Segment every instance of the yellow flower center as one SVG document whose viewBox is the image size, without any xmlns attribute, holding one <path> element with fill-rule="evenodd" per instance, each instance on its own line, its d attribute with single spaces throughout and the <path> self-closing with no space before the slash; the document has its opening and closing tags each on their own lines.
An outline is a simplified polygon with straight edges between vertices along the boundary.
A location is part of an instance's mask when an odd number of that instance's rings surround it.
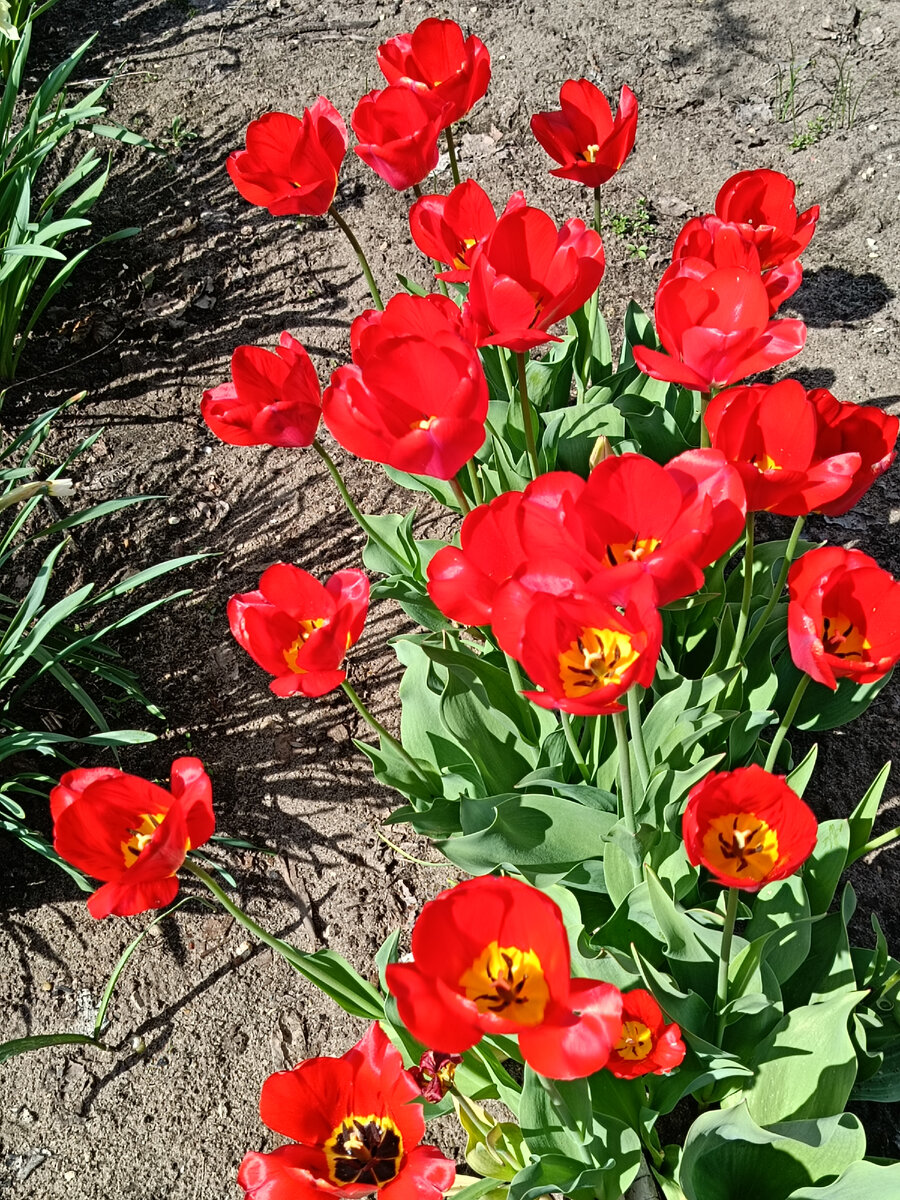
<svg viewBox="0 0 900 1200">
<path fill-rule="evenodd" d="M 611 567 L 628 562 L 640 562 L 644 557 L 653 553 L 660 546 L 660 540 L 655 538 L 640 538 L 636 536 L 630 543 L 624 542 L 607 544 L 604 564 Z"/>
<path fill-rule="evenodd" d="M 596 156 L 599 152 L 600 147 L 596 143 L 585 147 L 583 154 L 584 159 L 587 163 L 592 164 L 595 162 Z"/>
<path fill-rule="evenodd" d="M 438 418 L 435 416 L 430 416 L 430 417 L 417 421 L 411 423 L 410 428 L 412 430 L 428 430 Z"/>
<path fill-rule="evenodd" d="M 825 652 L 840 658 L 857 658 L 862 661 L 868 661 L 870 657 L 871 644 L 855 626 L 851 621 L 839 613 L 836 617 L 825 617 L 823 621 L 822 641 Z"/>
<path fill-rule="evenodd" d="M 366 1186 L 376 1189 L 393 1180 L 399 1172 L 403 1153 L 403 1142 L 399 1129 L 390 1117 L 384 1116 L 354 1114 L 344 1119 L 323 1146 L 331 1181 L 338 1185 Z"/>
<path fill-rule="evenodd" d="M 608 629 L 585 628 L 577 640 L 559 655 L 559 668 L 560 678 L 565 696 L 576 698 L 584 696 L 600 687 L 621 683 L 625 673 L 637 660 L 640 654 L 634 648 L 630 634 Z"/>
<path fill-rule="evenodd" d="M 165 814 L 161 813 L 153 814 L 146 813 L 140 815 L 138 827 L 129 831 L 131 835 L 129 839 L 121 843 L 121 848 L 126 867 L 131 867 L 152 839 L 157 829 L 164 819 Z"/>
<path fill-rule="evenodd" d="M 783 469 L 769 454 L 765 453 L 760 455 L 755 455 L 751 458 L 751 462 L 757 469 L 761 473 L 768 471 L 779 471 Z"/>
<path fill-rule="evenodd" d="M 500 947 L 495 940 L 491 942 L 460 978 L 459 982 L 469 1000 L 473 1000 L 480 1013 L 492 1013 L 520 1024 L 530 1026 L 541 1023 L 549 997 L 549 992 L 539 959 L 532 950 L 523 950 L 517 947 Z"/>
<path fill-rule="evenodd" d="M 464 238 L 463 243 L 464 249 L 462 253 L 454 258 L 451 266 L 458 270 L 467 270 L 469 265 L 465 258 L 465 254 L 476 245 L 477 239 L 471 238 Z"/>
<path fill-rule="evenodd" d="M 649 1055 L 653 1047 L 653 1040 L 651 1030 L 643 1022 L 632 1020 L 625 1020 L 619 1037 L 612 1049 L 623 1059 L 627 1061 L 640 1061 Z"/>
<path fill-rule="evenodd" d="M 323 618 L 316 618 L 312 619 L 304 619 L 299 622 L 300 631 L 296 639 L 283 652 L 284 659 L 291 671 L 300 674 L 304 673 L 304 669 L 298 666 L 298 656 L 304 645 L 314 630 L 323 626 L 328 622 Z"/>
<path fill-rule="evenodd" d="M 765 881 L 779 860 L 778 833 L 765 822 L 751 813 L 738 813 L 712 818 L 703 839 L 703 847 L 706 860 L 718 873 L 757 882 Z"/>
</svg>

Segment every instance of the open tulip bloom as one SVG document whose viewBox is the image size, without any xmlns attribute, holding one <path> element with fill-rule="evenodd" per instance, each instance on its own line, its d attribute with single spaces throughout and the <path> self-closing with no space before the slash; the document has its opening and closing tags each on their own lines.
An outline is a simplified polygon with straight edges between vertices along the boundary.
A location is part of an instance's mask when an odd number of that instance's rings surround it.
<svg viewBox="0 0 900 1200">
<path fill-rule="evenodd" d="M 679 1066 L 686 1055 L 678 1024 L 666 1025 L 662 1011 L 652 995 L 644 989 L 637 988 L 623 993 L 622 1026 L 606 1067 L 618 1079 L 631 1079 L 650 1074 L 665 1074 Z"/>
<path fill-rule="evenodd" d="M 450 1189 L 456 1173 L 455 1165 L 432 1146 L 421 1144 L 426 1128 L 421 1106 L 415 1102 L 421 1090 L 405 1068 L 400 1054 L 376 1023 L 355 1046 L 339 1058 L 309 1058 L 290 1070 L 273 1073 L 264 1081 L 260 1101 L 260 1118 L 270 1128 L 293 1141 L 269 1153 L 247 1153 L 240 1166 L 238 1180 L 248 1200 L 357 1200 L 374 1192 L 391 1200 L 438 1200 Z"/>
<path fill-rule="evenodd" d="M 806 248 L 814 234 L 820 211 L 817 204 L 798 215 L 794 202 L 795 184 L 787 176 L 773 170 L 758 169 L 740 172 L 727 180 L 718 193 L 715 205 L 715 215 L 723 221 L 741 225 L 758 250 L 762 269 L 766 271 L 797 259 Z"/>
<path fill-rule="evenodd" d="M 534 1070 L 551 1079 L 576 1079 L 592 1074 L 607 1062 L 614 1042 L 621 1032 L 622 996 L 616 987 L 590 979 L 571 979 L 568 939 L 559 909 L 548 896 L 514 879 L 481 877 L 458 884 L 425 905 L 412 932 L 413 962 L 389 965 L 386 983 L 397 1001 L 403 1023 L 421 1043 L 439 1050 L 459 1053 L 473 1046 L 486 1034 L 517 1035 L 523 1058 Z"/>
<path fill-rule="evenodd" d="M 538 142 L 560 166 L 550 171 L 552 175 L 577 182 L 595 189 L 611 178 L 622 166 L 633 148 L 638 117 L 637 100 L 630 88 L 622 86 L 616 115 L 613 119 L 609 102 L 599 88 L 586 79 L 565 81 L 560 91 L 560 111 L 543 112 L 531 116 L 531 129 Z"/>
<path fill-rule="evenodd" d="M 409 215 L 410 230 L 416 247 L 438 263 L 447 263 L 450 269 L 439 273 L 437 277 L 445 281 L 468 282 L 470 266 L 479 248 L 496 227 L 498 219 L 488 194 L 473 180 L 467 179 L 446 195 L 423 195 L 412 205 Z M 508 202 L 503 214 L 525 206 L 524 194 L 517 191 Z"/>
<path fill-rule="evenodd" d="M 260 578 L 258 590 L 233 596 L 228 605 L 228 617 L 232 634 L 242 647 L 262 668 L 274 676 L 269 688 L 278 696 L 288 696 L 298 692 L 309 697 L 321 696 L 340 686 L 347 676 L 341 665 L 347 651 L 360 637 L 368 611 L 369 583 L 362 571 L 351 569 L 337 572 L 323 585 L 307 572 L 293 565 L 280 563 L 267 569 Z"/>
<path fill-rule="evenodd" d="M 446 127 L 464 117 L 487 91 L 491 75 L 490 56 L 482 41 L 474 35 L 465 37 L 459 25 L 451 20 L 427 18 L 410 34 L 398 35 L 379 46 L 377 53 L 378 65 L 389 84 L 401 83 L 426 94 L 441 106 L 441 128 Z"/>
<path fill-rule="evenodd" d="M 88 910 L 96 919 L 110 915 L 129 916 L 168 905 L 178 893 L 177 873 L 189 851 L 207 842 L 215 830 L 211 783 L 199 759 L 179 758 L 172 763 L 170 790 L 115 768 L 76 769 L 65 774 L 49 795 L 54 827 L 54 846 L 60 857 L 93 877 L 106 881 L 88 900 Z"/>
</svg>

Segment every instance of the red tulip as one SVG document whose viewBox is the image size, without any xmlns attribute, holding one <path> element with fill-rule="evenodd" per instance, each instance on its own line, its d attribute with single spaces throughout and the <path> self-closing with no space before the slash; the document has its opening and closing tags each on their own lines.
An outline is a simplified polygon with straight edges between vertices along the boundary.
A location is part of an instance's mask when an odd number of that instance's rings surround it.
<svg viewBox="0 0 900 1200">
<path fill-rule="evenodd" d="M 360 637 L 368 610 L 369 582 L 361 571 L 352 569 L 336 572 L 323 586 L 312 575 L 293 565 L 278 563 L 268 568 L 261 577 L 258 591 L 232 596 L 227 607 L 231 633 L 256 663 L 275 677 L 269 687 L 275 694 L 284 697 L 298 692 L 309 697 L 318 697 L 332 691 L 344 681 L 347 673 L 340 668 L 347 651 Z"/>
<path fill-rule="evenodd" d="M 880 679 L 900 661 L 900 583 L 863 552 L 836 547 L 825 547 L 805 553 L 791 568 L 789 575 L 788 638 L 791 655 L 796 666 L 816 681 L 836 690 L 838 678 L 849 678 L 862 685 Z"/>
<path fill-rule="evenodd" d="M 484 44 L 474 35 L 465 38 L 461 29 L 454 21 L 428 17 L 411 33 L 392 38 L 378 48 L 377 55 L 379 67 L 389 84 L 400 83 L 417 88 L 440 101 L 442 108 L 442 128 L 460 120 L 487 91 L 491 75 L 490 56 Z"/>
<path fill-rule="evenodd" d="M 323 397 L 324 424 L 347 451 L 369 460 L 384 463 L 399 470 L 450 480 L 483 444 L 489 392 L 477 351 L 461 334 L 460 314 L 453 302 L 442 296 L 419 297 L 402 294 L 393 297 L 382 314 L 370 309 L 355 320 L 351 330 L 352 365 L 337 369 Z"/>
<path fill-rule="evenodd" d="M 62 859 L 105 883 L 87 901 L 88 910 L 96 919 L 111 915 L 131 916 L 170 904 L 178 892 L 177 872 L 188 852 L 210 839 L 215 829 L 210 780 L 198 758 L 182 757 L 171 763 L 171 790 L 113 768 L 77 769 L 66 773 L 49 795 L 54 827 L 54 847 Z"/>
<path fill-rule="evenodd" d="M 676 1024 L 665 1025 L 661 1009 L 650 993 L 642 988 L 623 993 L 622 1028 L 606 1068 L 617 1078 L 630 1079 L 649 1074 L 664 1074 L 672 1071 L 683 1061 L 686 1051 L 680 1036 L 680 1027 Z"/>
<path fill-rule="evenodd" d="M 468 281 L 472 259 L 480 246 L 497 225 L 497 218 L 489 197 L 474 180 L 469 179 L 458 185 L 447 195 L 423 195 L 411 207 L 409 215 L 410 228 L 414 243 L 424 254 L 440 263 L 447 263 L 452 268 L 436 276 L 444 280 L 462 282 Z M 516 192 L 509 201 L 503 214 L 525 206 L 524 193 Z"/>
<path fill-rule="evenodd" d="M 436 167 L 439 157 L 438 138 L 441 127 L 442 107 L 428 94 L 398 82 L 380 91 L 375 90 L 362 97 L 351 116 L 351 125 L 359 141 L 354 152 L 395 190 L 404 190 L 420 183 Z"/>
<path fill-rule="evenodd" d="M 388 988 L 395 997 L 402 1022 L 421 1043 L 449 1053 L 460 1053 L 476 1044 L 483 1035 L 517 1035 L 524 1060 L 541 1075 L 555 1079 L 584 1078 L 604 1066 L 621 1027 L 621 993 L 611 985 L 590 979 L 571 979 L 568 939 L 560 910 L 547 895 L 515 879 L 483 876 L 456 885 L 425 905 L 412 931 L 413 962 L 388 965 L 386 976 Z"/>
<path fill-rule="evenodd" d="M 747 891 L 758 891 L 768 883 L 783 879 L 795 872 L 812 853 L 817 839 L 817 821 L 812 811 L 786 783 L 784 777 L 770 774 L 757 764 L 729 772 L 710 773 L 690 791 L 683 819 L 683 834 L 687 856 L 692 864 L 705 866 L 718 884 Z"/>
<path fill-rule="evenodd" d="M 542 690 L 523 693 L 539 706 L 582 716 L 597 716 L 623 711 L 621 699 L 632 683 L 647 687 L 653 682 L 661 645 L 662 627 L 651 582 L 643 577 L 631 587 L 622 611 L 618 597 L 616 605 L 602 589 L 568 598 L 534 594 L 523 616 L 518 656 L 526 672 Z"/>
<path fill-rule="evenodd" d="M 721 451 L 741 474 L 750 510 L 765 510 L 789 516 L 805 515 L 846 494 L 863 471 L 860 453 L 850 449 L 823 457 L 819 445 L 819 411 L 813 399 L 797 380 L 787 379 L 772 385 L 740 386 L 721 392 L 709 404 L 705 418 L 713 447 Z M 839 451 L 842 440 L 838 434 L 832 448 Z"/>
<path fill-rule="evenodd" d="M 770 316 L 775 314 L 781 304 L 798 290 L 802 281 L 802 267 L 798 258 L 763 272 L 756 244 L 747 226 L 723 222 L 713 214 L 689 220 L 678 236 L 673 251 L 673 263 L 679 263 L 672 274 L 688 273 L 684 259 L 698 259 L 717 268 L 739 267 L 760 275 L 768 296 Z M 701 268 L 696 277 L 703 278 L 705 271 Z M 668 270 L 661 282 L 666 282 L 670 275 Z"/>
<path fill-rule="evenodd" d="M 718 389 L 773 366 L 799 353 L 805 343 L 806 328 L 802 320 L 770 320 L 767 291 L 759 275 L 740 267 L 718 269 L 697 259 L 682 259 L 670 266 L 657 292 L 655 306 L 657 333 L 667 353 L 637 345 L 633 351 L 636 364 L 648 376 L 705 392 Z"/>
<path fill-rule="evenodd" d="M 807 395 L 816 408 L 818 420 L 816 454 L 825 460 L 855 452 L 861 461 L 848 490 L 835 499 L 818 505 L 816 511 L 833 517 L 848 512 L 893 462 L 900 421 L 897 416 L 885 414 L 878 407 L 838 401 L 827 389 L 814 389 Z"/>
<path fill-rule="evenodd" d="M 758 249 L 763 271 L 794 260 L 803 252 L 813 236 L 820 211 L 816 204 L 798 216 L 794 202 L 796 187 L 789 178 L 778 172 L 763 168 L 737 173 L 720 188 L 715 205 L 716 214 L 721 220 L 741 224 Z"/>
<path fill-rule="evenodd" d="M 586 79 L 565 81 L 560 90 L 560 111 L 541 112 L 531 116 L 531 130 L 545 151 L 562 166 L 550 171 L 551 175 L 575 181 L 591 188 L 597 188 L 611 178 L 623 165 L 634 145 L 638 115 L 636 98 L 628 86 L 622 86 L 616 117 L 612 117 L 610 104 L 600 89 Z"/>
<path fill-rule="evenodd" d="M 279 112 L 270 112 L 249 124 L 246 134 L 246 150 L 232 152 L 227 161 L 228 172 L 241 195 L 252 204 L 265 207 L 274 215 L 324 215 L 331 206 L 337 189 L 338 174 L 348 143 L 346 127 L 339 113 L 326 98 L 319 96 L 311 109 L 305 110 L 302 118 Z"/>
<path fill-rule="evenodd" d="M 292 1069 L 271 1074 L 262 1085 L 260 1117 L 269 1128 L 293 1140 L 269 1153 L 247 1153 L 239 1167 L 238 1182 L 248 1200 L 356 1200 L 375 1192 L 389 1200 L 438 1200 L 450 1189 L 455 1177 L 455 1165 L 432 1146 L 420 1144 L 426 1130 L 417 1085 L 403 1066 L 401 1056 L 377 1024 L 373 1024 L 363 1039 L 340 1058 L 319 1057 L 303 1061 Z"/>
<path fill-rule="evenodd" d="M 420 1089 L 423 1097 L 431 1103 L 438 1103 L 453 1087 L 456 1069 L 463 1062 L 462 1055 L 445 1053 L 428 1049 L 421 1057 L 418 1065 L 410 1068 L 409 1073 Z"/>
<path fill-rule="evenodd" d="M 464 311 L 472 325 L 477 345 L 500 345 L 519 353 L 548 341 L 561 340 L 547 332 L 550 326 L 580 308 L 598 287 L 606 267 L 601 237 L 578 219 L 567 221 L 559 231 L 550 217 L 541 210 L 525 206 L 503 214 L 472 263 L 470 291 Z"/>
<path fill-rule="evenodd" d="M 231 362 L 232 383 L 225 383 L 204 392 L 201 407 L 202 416 L 213 433 L 224 442 L 234 445 L 309 446 L 314 439 L 321 414 L 321 391 L 315 369 L 304 347 L 287 332 L 283 332 L 275 352 L 256 346 L 240 346 L 234 351 Z"/>
</svg>

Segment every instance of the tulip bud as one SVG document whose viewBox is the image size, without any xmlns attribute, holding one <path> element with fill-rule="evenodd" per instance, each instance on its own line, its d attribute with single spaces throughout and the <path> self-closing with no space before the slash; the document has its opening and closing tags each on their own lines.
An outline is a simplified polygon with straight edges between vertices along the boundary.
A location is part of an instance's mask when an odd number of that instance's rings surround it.
<svg viewBox="0 0 900 1200">
<path fill-rule="evenodd" d="M 75 488 L 72 479 L 57 479 L 46 481 L 33 481 L 21 485 L 12 489 L 0 498 L 0 510 L 4 509 L 18 503 L 22 503 L 45 491 L 48 496 L 66 498 L 74 494 Z"/>
<path fill-rule="evenodd" d="M 609 458 L 615 456 L 615 452 L 608 438 L 604 435 L 600 435 L 593 446 L 589 459 L 589 466 L 592 471 L 599 464 Z"/>
</svg>

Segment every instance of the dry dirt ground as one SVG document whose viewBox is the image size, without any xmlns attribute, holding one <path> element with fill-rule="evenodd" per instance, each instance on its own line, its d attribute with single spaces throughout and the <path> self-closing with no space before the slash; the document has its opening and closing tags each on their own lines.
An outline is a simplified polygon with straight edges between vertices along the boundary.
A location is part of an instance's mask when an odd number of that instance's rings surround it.
<svg viewBox="0 0 900 1200">
<path fill-rule="evenodd" d="M 223 612 L 229 594 L 252 588 L 263 566 L 280 558 L 323 573 L 359 562 L 360 540 L 317 461 L 308 452 L 235 450 L 214 441 L 198 418 L 201 390 L 225 379 L 231 349 L 244 341 L 271 345 L 286 328 L 310 349 L 323 377 L 348 354 L 348 326 L 368 297 L 347 246 L 325 222 L 276 219 L 242 202 L 223 171 L 226 154 L 242 144 L 245 124 L 268 107 L 297 112 L 323 92 L 348 116 L 358 96 L 378 83 L 374 48 L 431 13 L 452 16 L 481 36 L 494 56 L 492 88 L 459 132 L 463 164 L 501 204 L 518 187 L 560 219 L 588 213 L 584 194 L 547 174 L 548 163 L 527 130 L 530 112 L 553 106 L 560 81 L 585 74 L 611 94 L 627 81 L 642 103 L 637 147 L 626 168 L 603 192 L 610 214 L 630 215 L 644 196 L 656 226 L 647 236 L 609 237 L 602 305 L 616 324 L 630 296 L 649 306 L 674 235 L 687 215 L 710 209 L 720 183 L 737 169 L 770 165 L 797 178 L 802 204 L 822 203 L 823 215 L 792 310 L 810 324 L 809 342 L 795 373 L 844 397 L 900 410 L 897 388 L 900 17 L 895 3 L 868 0 L 864 11 L 836 0 L 641 0 L 447 3 L 442 9 L 399 0 L 312 4 L 301 0 L 64 0 L 42 20 L 33 60 L 44 72 L 96 28 L 100 34 L 82 70 L 85 79 L 123 68 L 112 92 L 115 116 L 167 148 L 161 156 L 117 147 L 112 183 L 99 209 L 102 231 L 141 224 L 143 234 L 90 261 L 30 346 L 3 415 L 16 422 L 85 387 L 90 396 L 66 418 L 57 446 L 103 425 L 106 432 L 77 474 L 82 497 L 93 501 L 139 491 L 167 497 L 78 537 L 66 560 L 75 578 L 118 575 L 168 555 L 208 549 L 218 554 L 187 572 L 194 596 L 149 618 L 122 647 L 169 718 L 156 745 L 130 751 L 125 765 L 137 773 L 162 776 L 176 754 L 199 754 L 213 777 L 220 830 L 277 849 L 277 856 L 232 854 L 242 901 L 256 918 L 305 947 L 332 945 L 367 973 L 377 945 L 397 925 L 408 931 L 421 902 L 449 880 L 449 868 L 416 867 L 381 842 L 376 833 L 391 805 L 349 740 L 363 731 L 340 692 L 319 703 L 275 700 L 263 675 L 231 644 Z M 215 1200 L 237 1196 L 235 1169 L 245 1151 L 275 1145 L 257 1120 L 258 1089 L 267 1073 L 317 1053 L 341 1053 L 362 1031 L 223 917 L 190 907 L 163 923 L 129 967 L 111 1010 L 110 1054 L 61 1047 L 20 1058 L 0 1069 L 0 1194 L 39 1200 Z M 0 841 L 0 1039 L 88 1026 L 111 966 L 144 919 L 93 922 L 67 878 Z M 813 793 L 821 815 L 845 812 L 893 749 L 900 692 L 894 682 L 860 724 L 825 739 Z M 409 196 L 395 195 L 350 154 L 338 199 L 389 292 L 396 269 L 428 279 L 404 223 Z M 898 572 L 899 478 L 895 467 L 852 514 L 814 532 L 861 547 Z M 355 685 L 391 721 L 398 673 L 384 638 L 400 626 L 395 609 L 380 605 L 352 662 Z M 896 905 L 900 851 L 888 851 L 858 877 L 863 941 L 874 909 L 900 945 Z M 412 503 L 374 467 L 347 462 L 347 476 L 365 511 L 406 510 Z M 844 114 L 854 124 L 815 138 L 817 116 L 841 108 L 837 79 L 851 87 Z M 790 64 L 799 70 L 797 121 L 783 120 Z M 876 1153 L 900 1154 L 889 1119 L 878 1124 Z M 391 836 L 427 859 L 436 854 L 395 829 Z M 449 188 L 447 167 L 436 175 L 435 191 Z"/>
</svg>

